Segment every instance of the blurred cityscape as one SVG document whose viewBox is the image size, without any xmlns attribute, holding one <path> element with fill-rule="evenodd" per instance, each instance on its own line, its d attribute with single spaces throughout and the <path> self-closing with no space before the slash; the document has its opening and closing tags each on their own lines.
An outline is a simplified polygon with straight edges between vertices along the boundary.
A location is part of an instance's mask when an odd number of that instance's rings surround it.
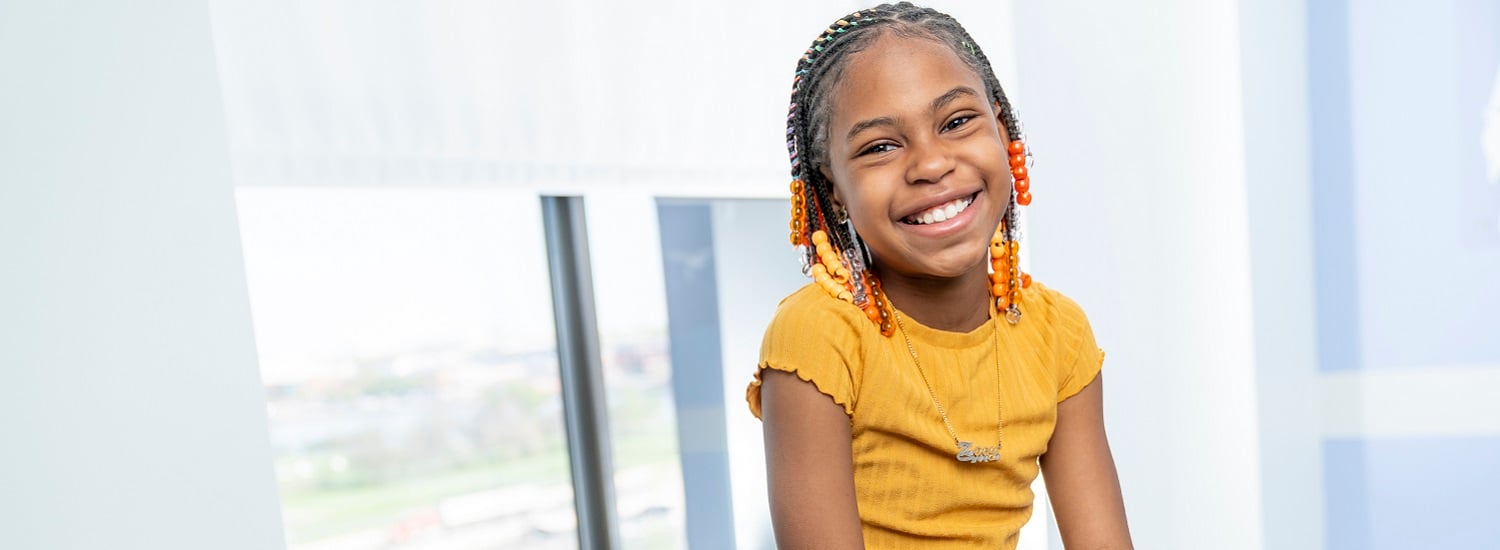
<svg viewBox="0 0 1500 550">
<path fill-rule="evenodd" d="M 386 548 L 447 549 L 487 547 L 577 548 L 576 529 L 555 352 L 550 349 L 519 350 L 459 346 L 430 348 L 373 357 L 354 357 L 316 371 L 331 374 L 267 386 L 267 408 L 289 547 L 307 550 Z M 616 468 L 617 511 L 627 548 L 678 548 L 683 546 L 682 492 L 664 331 L 656 336 L 616 344 L 604 351 Z"/>
</svg>

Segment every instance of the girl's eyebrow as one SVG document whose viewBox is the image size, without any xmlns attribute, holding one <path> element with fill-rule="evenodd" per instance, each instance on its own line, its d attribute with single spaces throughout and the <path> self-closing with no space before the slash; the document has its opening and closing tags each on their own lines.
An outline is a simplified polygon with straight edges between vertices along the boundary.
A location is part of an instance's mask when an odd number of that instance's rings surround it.
<svg viewBox="0 0 1500 550">
<path fill-rule="evenodd" d="M 860 133 L 871 128 L 884 126 L 891 127 L 898 126 L 895 119 L 887 116 L 864 120 L 853 125 L 848 133 L 846 137 L 846 141 L 851 141 Z"/>
<path fill-rule="evenodd" d="M 962 96 L 967 96 L 978 97 L 979 94 L 973 89 L 965 86 L 959 86 L 952 89 L 938 97 L 932 102 L 931 111 L 935 112 L 943 108 L 944 106 Z"/>
</svg>

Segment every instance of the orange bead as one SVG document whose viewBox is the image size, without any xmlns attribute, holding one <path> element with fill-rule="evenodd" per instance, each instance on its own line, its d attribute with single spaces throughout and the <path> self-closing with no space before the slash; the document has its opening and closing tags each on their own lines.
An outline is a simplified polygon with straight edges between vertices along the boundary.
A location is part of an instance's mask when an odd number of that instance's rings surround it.
<svg viewBox="0 0 1500 550">
<path fill-rule="evenodd" d="M 997 298 L 997 303 L 998 309 L 1004 310 L 1009 308 L 1012 302 L 1010 296 L 1006 295 L 1003 295 Z"/>
<path fill-rule="evenodd" d="M 1015 255 L 1019 248 L 1019 241 L 1010 241 L 1006 244 L 1008 244 L 1011 254 L 1011 255 Z"/>
<path fill-rule="evenodd" d="M 1020 178 L 1015 180 L 1014 187 L 1017 193 L 1028 193 L 1030 188 L 1030 183 L 1028 178 Z"/>
<path fill-rule="evenodd" d="M 803 189 L 803 182 L 800 180 L 792 180 L 790 187 L 790 191 L 794 194 L 800 194 Z"/>
<path fill-rule="evenodd" d="M 1003 283 L 995 283 L 991 287 L 992 296 L 1003 296 L 1007 293 L 1009 286 Z"/>
<path fill-rule="evenodd" d="M 1017 204 L 1021 206 L 1027 206 L 1031 204 L 1032 200 L 1032 195 L 1028 192 L 1022 192 L 1018 194 L 1016 200 Z"/>
<path fill-rule="evenodd" d="M 1024 288 L 1029 288 L 1031 285 L 1033 280 L 1032 276 L 1028 273 L 1023 273 L 1021 279 L 1023 289 Z"/>
<path fill-rule="evenodd" d="M 800 234 L 793 230 L 790 234 L 790 241 L 793 246 L 797 246 L 802 244 L 800 241 Z"/>
<path fill-rule="evenodd" d="M 1024 166 L 1013 166 L 1011 171 L 1015 180 L 1028 179 L 1028 169 Z"/>
<path fill-rule="evenodd" d="M 819 230 L 812 233 L 811 237 L 813 242 L 817 245 L 822 246 L 828 244 L 828 238 L 825 232 L 821 230 Z"/>
<path fill-rule="evenodd" d="M 1023 155 L 1025 152 L 1025 144 L 1020 140 L 1014 140 L 1009 143 L 1008 148 L 1008 152 L 1012 155 Z"/>
<path fill-rule="evenodd" d="M 1009 164 L 1011 167 L 1024 166 L 1026 161 L 1026 157 L 1022 154 L 1013 154 L 1009 156 Z"/>
</svg>

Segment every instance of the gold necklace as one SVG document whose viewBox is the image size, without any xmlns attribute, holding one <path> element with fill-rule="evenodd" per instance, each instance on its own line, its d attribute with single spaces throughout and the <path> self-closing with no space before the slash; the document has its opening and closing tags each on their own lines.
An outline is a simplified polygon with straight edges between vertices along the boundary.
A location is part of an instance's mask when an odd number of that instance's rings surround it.
<svg viewBox="0 0 1500 550">
<path fill-rule="evenodd" d="M 997 444 L 992 447 L 975 447 L 972 442 L 960 440 L 934 390 L 926 376 L 914 347 L 904 326 L 899 312 L 894 312 L 894 317 L 915 365 L 945 426 L 954 440 L 957 450 L 955 457 L 958 461 L 972 463 L 999 461 L 1003 434 L 1003 413 L 1001 409 L 1000 384 L 1000 359 L 998 338 L 999 330 L 997 322 L 994 338 L 996 369 L 997 413 Z"/>
</svg>

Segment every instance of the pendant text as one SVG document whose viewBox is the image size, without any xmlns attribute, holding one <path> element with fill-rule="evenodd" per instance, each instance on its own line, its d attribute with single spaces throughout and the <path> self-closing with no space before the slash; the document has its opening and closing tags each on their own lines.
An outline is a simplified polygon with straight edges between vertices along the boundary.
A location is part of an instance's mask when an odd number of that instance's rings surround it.
<svg viewBox="0 0 1500 550">
<path fill-rule="evenodd" d="M 963 462 L 976 463 L 998 461 L 1000 460 L 1000 446 L 986 447 L 974 447 L 971 442 L 963 441 L 959 441 L 959 449 L 956 455 L 957 460 Z"/>
</svg>

